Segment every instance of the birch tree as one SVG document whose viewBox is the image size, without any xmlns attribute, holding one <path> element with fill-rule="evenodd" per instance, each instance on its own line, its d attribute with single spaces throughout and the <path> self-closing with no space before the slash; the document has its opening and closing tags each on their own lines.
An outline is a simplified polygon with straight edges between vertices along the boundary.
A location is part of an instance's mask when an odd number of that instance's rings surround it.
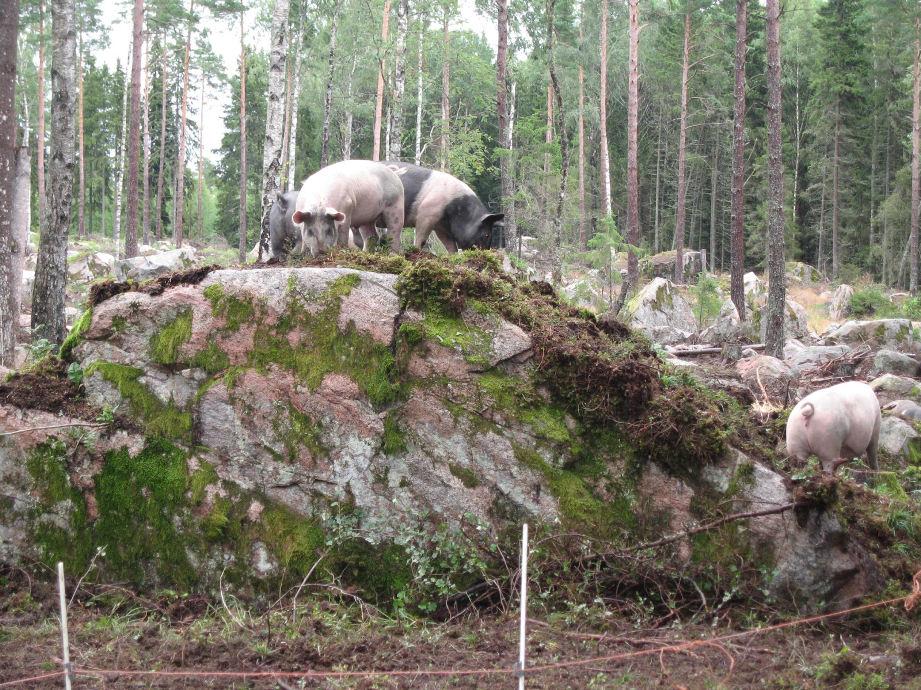
<svg viewBox="0 0 921 690">
<path fill-rule="evenodd" d="M 508 42 L 508 0 L 496 0 L 497 14 L 498 38 L 496 68 L 498 139 L 499 146 L 506 149 L 500 152 L 500 180 L 502 211 L 508 215 L 508 207 L 512 202 L 512 185 L 510 169 L 510 152 L 507 145 L 508 133 L 508 103 L 507 64 Z M 507 232 L 503 242 L 507 241 L 510 246 L 514 246 L 515 238 L 509 236 Z M 580 167 L 580 185 L 582 180 L 582 172 Z M 581 147 L 580 149 L 580 165 L 581 163 Z"/>
<path fill-rule="evenodd" d="M 130 111 L 128 128 L 127 213 L 126 224 L 125 257 L 130 258 L 137 255 L 138 247 L 139 167 L 139 155 L 141 128 L 141 57 L 143 33 L 144 0 L 134 0 L 133 15 L 133 34 L 130 91 Z"/>
<path fill-rule="evenodd" d="M 160 106 L 161 114 L 159 148 L 159 159 L 157 181 L 156 215 L 157 223 L 157 239 L 163 239 L 163 214 L 165 163 L 167 155 L 166 144 L 167 118 L 167 76 L 168 64 L 165 37 L 160 42 L 161 54 L 161 95 Z"/>
<path fill-rule="evenodd" d="M 67 273 L 67 244 L 73 197 L 73 183 L 75 163 L 75 132 L 76 68 L 75 13 L 74 0 L 52 0 L 52 122 L 50 144 L 49 188 L 46 213 L 40 237 L 32 300 L 31 321 L 33 331 L 53 342 L 61 343 L 66 331 L 64 308 Z"/>
<path fill-rule="evenodd" d="M 17 68 L 17 45 L 19 26 L 19 0 L 1 0 L 0 5 L 0 366 L 13 367 L 18 321 L 18 310 L 14 311 L 13 259 L 15 238 L 13 232 L 13 205 L 17 154 L 15 92 Z"/>
<path fill-rule="evenodd" d="M 600 52 L 599 114 L 601 174 L 603 207 L 605 215 L 609 217 L 612 215 L 612 207 L 609 152 L 607 130 L 607 69 L 609 0 L 602 0 L 601 7 Z"/>
<path fill-rule="evenodd" d="M 45 159 L 45 31 L 44 27 L 45 7 L 44 0 L 39 0 L 39 35 L 38 58 L 37 87 L 37 119 L 36 144 L 37 162 L 36 166 L 38 201 L 38 212 L 39 224 L 44 223 L 46 198 Z"/>
<path fill-rule="evenodd" d="M 240 80 L 240 105 L 239 116 L 240 138 L 240 167 L 239 194 L 238 259 L 241 264 L 245 262 L 246 256 L 248 235 L 247 228 L 247 137 L 246 100 L 246 59 L 244 36 L 244 22 L 245 12 L 242 8 L 239 14 L 240 38 L 240 54 L 239 58 Z M 262 247 L 260 238 L 260 260 Z"/>
<path fill-rule="evenodd" d="M 629 10 L 628 90 L 627 99 L 627 239 L 632 248 L 640 244 L 639 212 L 638 135 L 638 120 L 639 100 L 638 83 L 639 19 L 638 0 L 628 0 Z M 628 255 L 627 287 L 622 292 L 627 295 L 629 289 L 636 285 L 638 280 L 638 262 L 636 253 L 630 248 Z"/>
<path fill-rule="evenodd" d="M 187 22 L 186 36 L 183 60 L 183 73 L 179 125 L 179 137 L 178 154 L 176 164 L 176 192 L 174 200 L 174 212 L 175 216 L 174 233 L 174 241 L 177 248 L 182 246 L 184 238 L 184 185 L 186 161 L 187 135 L 187 111 L 188 107 L 190 58 L 195 6 L 195 0 L 190 0 Z"/>
<path fill-rule="evenodd" d="M 260 261 L 264 252 L 268 250 L 269 232 L 269 213 L 279 187 L 284 113 L 284 93 L 287 47 L 286 43 L 289 8 L 289 0 L 276 0 L 272 20 L 269 73 L 266 119 L 266 132 L 263 151 L 263 180 L 261 206 L 261 230 L 258 257 Z"/>
<path fill-rule="evenodd" d="M 918 244 L 919 222 L 919 204 L 921 204 L 921 17 L 915 17 L 915 37 L 913 51 L 913 88 L 911 177 L 910 242 L 910 290 L 912 294 L 917 294 L 918 288 Z"/>
<path fill-rule="evenodd" d="M 120 255 L 121 225 L 122 194 L 125 168 L 125 152 L 127 140 L 127 113 L 128 95 L 130 88 L 130 82 L 125 78 L 122 98 L 120 140 L 117 149 L 117 161 L 115 178 L 113 228 L 113 239 L 116 257 Z"/>
<path fill-rule="evenodd" d="M 416 100 L 415 138 L 414 161 L 416 165 L 421 165 L 423 148 L 422 139 L 422 124 L 424 89 L 424 53 L 425 37 L 428 27 L 428 16 L 423 6 L 419 17 L 417 45 Z"/>
<path fill-rule="evenodd" d="M 406 76 L 406 44 L 408 29 L 408 21 L 409 5 L 408 0 L 397 0 L 397 27 L 395 45 L 394 78 L 394 85 L 390 108 L 390 144 L 387 158 L 394 160 L 401 160 L 402 152 L 403 127 L 404 121 L 403 106 Z"/>
<path fill-rule="evenodd" d="M 291 97 L 291 123 L 288 137 L 289 141 L 287 180 L 287 191 L 293 191 L 298 181 L 296 167 L 297 136 L 299 115 L 299 108 L 302 79 L 303 36 L 304 32 L 303 19 L 299 17 L 298 22 L 298 30 L 293 51 L 295 56 L 294 65 L 293 90 Z"/>
<path fill-rule="evenodd" d="M 329 148 L 333 91 L 334 85 L 336 49 L 339 24 L 339 16 L 342 3 L 338 0 L 334 4 L 333 15 L 330 24 L 330 34 L 327 64 L 327 74 L 324 101 L 324 109 L 323 126 L 321 142 L 320 168 L 325 167 L 329 162 Z"/>
</svg>

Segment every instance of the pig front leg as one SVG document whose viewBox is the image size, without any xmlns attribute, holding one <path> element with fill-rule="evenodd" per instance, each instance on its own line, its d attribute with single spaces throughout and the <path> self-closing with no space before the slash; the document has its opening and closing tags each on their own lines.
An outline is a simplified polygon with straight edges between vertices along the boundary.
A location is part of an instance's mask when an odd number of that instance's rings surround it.
<svg viewBox="0 0 921 690">
<path fill-rule="evenodd" d="M 458 251 L 457 245 L 450 233 L 438 226 L 435 231 L 436 235 L 443 245 L 448 253 L 457 253 Z"/>
<path fill-rule="evenodd" d="M 362 249 L 369 251 L 377 246 L 379 237 L 376 229 L 373 223 L 360 226 L 359 230 L 362 241 Z"/>
</svg>

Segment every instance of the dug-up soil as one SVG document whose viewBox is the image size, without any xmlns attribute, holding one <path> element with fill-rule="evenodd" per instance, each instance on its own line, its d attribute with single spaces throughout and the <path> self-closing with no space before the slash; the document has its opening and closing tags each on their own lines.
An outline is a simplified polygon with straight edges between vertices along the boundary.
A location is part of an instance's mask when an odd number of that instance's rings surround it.
<svg viewBox="0 0 921 690">
<path fill-rule="evenodd" d="M 445 623 L 393 618 L 367 607 L 305 589 L 294 608 L 289 601 L 257 616 L 228 597 L 227 602 L 164 593 L 153 599 L 134 595 L 125 587 L 84 586 L 70 612 L 71 660 L 81 672 L 74 688 L 459 688 L 515 688 L 515 675 L 393 675 L 393 671 L 514 668 L 517 657 L 518 622 L 515 613 L 471 616 Z M 766 619 L 717 609 L 689 621 L 646 614 L 640 605 L 615 608 L 599 604 L 533 619 L 529 625 L 528 666 L 543 666 L 613 655 L 621 658 L 553 668 L 527 679 L 527 688 L 921 688 L 921 617 L 890 608 L 818 625 L 766 632 L 703 645 L 681 652 L 658 651 L 663 647 L 695 639 L 710 639 L 765 625 Z M 61 642 L 53 587 L 9 570 L 0 579 L 5 591 L 0 600 L 0 685 L 60 670 Z M 381 676 L 333 678 L 193 676 L 167 675 L 190 670 L 220 673 L 381 671 Z M 102 674 L 91 669 L 142 670 L 163 672 L 155 675 Z M 59 677 L 12 687 L 61 688 Z"/>
</svg>

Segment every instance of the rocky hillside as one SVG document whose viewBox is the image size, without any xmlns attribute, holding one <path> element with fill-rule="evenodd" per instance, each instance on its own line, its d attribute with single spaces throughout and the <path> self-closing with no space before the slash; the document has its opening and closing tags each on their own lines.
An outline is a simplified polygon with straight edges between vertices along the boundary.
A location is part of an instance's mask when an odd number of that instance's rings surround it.
<svg viewBox="0 0 921 690">
<path fill-rule="evenodd" d="M 902 576 L 921 549 L 921 529 L 908 537 L 885 522 L 889 503 L 858 485 L 805 477 L 794 483 L 776 446 L 782 420 L 764 421 L 734 399 L 662 360 L 644 335 L 559 301 L 548 284 L 517 282 L 489 254 L 473 252 L 451 259 L 346 253 L 311 266 L 186 271 L 149 282 L 99 283 L 92 288 L 90 309 L 77 322 L 60 357 L 0 385 L 0 475 L 4 495 L 0 517 L 0 558 L 9 562 L 65 560 L 69 572 L 83 572 L 93 561 L 96 576 L 149 586 L 214 587 L 219 581 L 258 589 L 312 577 L 340 577 L 370 597 L 396 595 L 413 575 L 413 549 L 469 545 L 447 577 L 458 590 L 476 583 L 474 573 L 500 564 L 499 551 L 527 519 L 545 535 L 577 533 L 584 558 L 610 557 L 664 535 L 745 511 L 760 515 L 668 543 L 648 567 L 697 574 L 712 592 L 748 587 L 807 607 L 849 602 Z M 903 544 L 899 554 L 886 552 L 896 540 Z"/>
</svg>

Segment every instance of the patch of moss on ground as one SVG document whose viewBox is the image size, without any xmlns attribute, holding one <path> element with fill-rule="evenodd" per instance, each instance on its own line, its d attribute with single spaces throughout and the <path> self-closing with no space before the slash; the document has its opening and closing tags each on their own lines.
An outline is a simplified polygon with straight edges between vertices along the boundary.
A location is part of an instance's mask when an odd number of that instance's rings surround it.
<svg viewBox="0 0 921 690">
<path fill-rule="evenodd" d="M 252 301 L 226 294 L 223 286 L 218 283 L 214 283 L 204 289 L 203 293 L 206 299 L 210 302 L 213 316 L 225 320 L 225 328 L 232 332 L 238 331 L 241 326 L 252 319 L 255 313 L 255 307 Z"/>
<path fill-rule="evenodd" d="M 93 309 L 89 306 L 77 320 L 72 327 L 61 345 L 58 356 L 61 360 L 66 361 L 71 359 L 73 352 L 77 345 L 82 341 L 84 333 L 89 329 L 92 321 Z"/>
<path fill-rule="evenodd" d="M 272 364 L 290 370 L 313 391 L 318 387 L 327 374 L 335 372 L 344 374 L 354 381 L 376 408 L 394 401 L 400 393 L 394 355 L 386 345 L 376 342 L 371 336 L 359 332 L 351 321 L 343 330 L 338 325 L 342 297 L 346 296 L 360 279 L 353 273 L 331 282 L 323 294 L 312 299 L 322 305 L 319 311 L 312 313 L 305 307 L 304 299 L 296 293 L 290 295 L 287 309 L 275 325 L 260 324 L 255 331 L 253 347 L 249 356 L 250 365 L 265 373 Z M 301 343 L 292 345 L 287 336 L 292 332 L 303 333 Z"/>
<path fill-rule="evenodd" d="M 217 483 L 219 478 L 215 468 L 212 464 L 206 461 L 200 461 L 199 467 L 192 474 L 189 481 L 190 501 L 191 505 L 196 506 L 200 505 L 205 497 L 206 490 L 208 486 Z"/>
<path fill-rule="evenodd" d="M 192 331 L 192 313 L 190 309 L 184 309 L 172 320 L 154 333 L 150 342 L 150 354 L 153 361 L 162 365 L 171 365 L 179 362 L 178 352 L 180 347 L 191 339 Z"/>
<path fill-rule="evenodd" d="M 405 433 L 399 422 L 399 413 L 395 410 L 389 410 L 384 419 L 382 442 L 381 450 L 386 455 L 396 455 L 406 451 L 407 447 L 405 437 Z"/>
<path fill-rule="evenodd" d="M 477 488 L 481 483 L 475 472 L 470 469 L 454 463 L 449 463 L 449 470 L 452 475 L 461 481 L 461 482 L 465 488 L 472 489 Z"/>
<path fill-rule="evenodd" d="M 123 399 L 127 401 L 135 418 L 142 424 L 149 435 L 169 439 L 187 441 L 191 439 L 192 419 L 190 414 L 177 408 L 172 402 L 164 404 L 145 386 L 137 380 L 143 375 L 142 369 L 114 363 L 100 361 L 92 364 L 86 369 L 85 376 L 91 376 L 97 373 L 105 380 L 116 388 Z"/>
<path fill-rule="evenodd" d="M 492 353 L 492 338 L 490 334 L 478 327 L 467 324 L 461 317 L 449 314 L 435 307 L 431 307 L 424 312 L 422 324 L 422 328 L 425 338 L 446 347 L 459 350 L 464 356 L 465 360 L 472 364 L 484 367 L 489 365 Z"/>
</svg>

